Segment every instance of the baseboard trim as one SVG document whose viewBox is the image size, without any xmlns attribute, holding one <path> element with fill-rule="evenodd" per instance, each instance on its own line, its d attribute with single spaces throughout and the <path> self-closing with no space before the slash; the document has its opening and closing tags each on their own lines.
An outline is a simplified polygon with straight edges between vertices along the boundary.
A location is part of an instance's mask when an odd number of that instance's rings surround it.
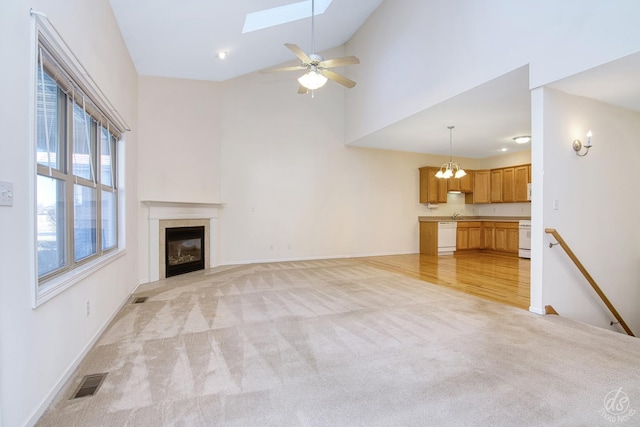
<svg viewBox="0 0 640 427">
<path fill-rule="evenodd" d="M 414 254 L 418 254 L 415 252 L 386 252 L 384 253 L 352 254 L 348 255 L 317 256 L 315 257 L 297 257 L 283 258 L 261 259 L 244 260 L 224 261 L 219 264 L 220 266 L 229 265 L 240 265 L 264 263 L 281 262 L 309 261 L 322 260 L 338 259 L 359 258 L 379 256 L 405 255 Z"/>
<path fill-rule="evenodd" d="M 120 311 L 129 301 L 133 292 L 131 292 L 115 310 L 112 314 L 95 333 L 91 339 L 79 354 L 65 370 L 56 383 L 52 388 L 31 413 L 22 425 L 25 427 L 30 426 L 34 426 L 42 416 L 66 383 L 73 375 L 80 364 L 102 335 Z"/>
<path fill-rule="evenodd" d="M 546 315 L 546 311 L 544 308 L 540 308 L 531 306 L 529 307 L 529 311 L 539 315 Z"/>
</svg>

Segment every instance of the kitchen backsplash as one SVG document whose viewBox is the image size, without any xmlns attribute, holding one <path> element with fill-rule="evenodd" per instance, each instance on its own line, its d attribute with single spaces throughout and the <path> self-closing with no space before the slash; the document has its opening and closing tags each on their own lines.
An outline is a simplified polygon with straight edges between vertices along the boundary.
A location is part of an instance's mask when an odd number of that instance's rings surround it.
<svg viewBox="0 0 640 427">
<path fill-rule="evenodd" d="M 483 204 L 465 204 L 465 194 L 448 193 L 447 203 L 438 204 L 438 207 L 427 208 L 426 203 L 420 215 L 429 216 L 450 216 L 455 213 L 459 213 L 466 216 L 531 216 L 531 203 L 505 203 Z"/>
</svg>

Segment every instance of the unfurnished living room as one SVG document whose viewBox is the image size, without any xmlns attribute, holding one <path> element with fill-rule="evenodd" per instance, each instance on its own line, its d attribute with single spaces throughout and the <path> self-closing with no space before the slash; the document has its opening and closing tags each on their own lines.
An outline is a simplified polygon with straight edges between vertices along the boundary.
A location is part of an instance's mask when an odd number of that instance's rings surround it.
<svg viewBox="0 0 640 427">
<path fill-rule="evenodd" d="M 635 0 L 502 1 L 498 0 L 300 0 L 153 2 L 119 0 L 6 0 L 0 6 L 0 43 L 6 84 L 0 102 L 0 117 L 5 130 L 0 158 L 0 426 L 207 426 L 640 425 L 640 390 L 640 286 L 640 229 L 634 215 L 640 207 L 632 172 L 640 153 L 640 4 Z"/>
</svg>

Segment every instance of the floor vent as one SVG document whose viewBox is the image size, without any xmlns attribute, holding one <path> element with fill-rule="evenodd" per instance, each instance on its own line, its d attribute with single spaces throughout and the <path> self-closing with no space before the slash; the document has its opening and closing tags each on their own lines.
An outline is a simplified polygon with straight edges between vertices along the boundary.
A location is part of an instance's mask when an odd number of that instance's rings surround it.
<svg viewBox="0 0 640 427">
<path fill-rule="evenodd" d="M 139 304 L 143 303 L 147 301 L 148 297 L 138 297 L 134 299 L 133 304 Z"/>
<path fill-rule="evenodd" d="M 107 373 L 102 373 L 98 374 L 94 374 L 85 376 L 82 380 L 76 392 L 71 399 L 81 398 L 87 396 L 93 396 L 98 390 L 106 377 Z"/>
</svg>

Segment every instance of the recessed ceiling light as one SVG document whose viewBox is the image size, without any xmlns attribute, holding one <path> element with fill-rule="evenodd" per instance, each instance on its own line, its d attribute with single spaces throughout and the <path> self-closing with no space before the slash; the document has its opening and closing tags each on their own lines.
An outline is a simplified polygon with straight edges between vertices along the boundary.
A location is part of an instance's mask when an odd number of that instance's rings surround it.
<svg viewBox="0 0 640 427">
<path fill-rule="evenodd" d="M 218 58 L 221 59 L 225 59 L 228 53 L 227 51 L 221 51 L 216 54 L 217 59 Z"/>
<path fill-rule="evenodd" d="M 501 148 L 500 150 L 501 152 L 505 152 L 509 150 L 506 148 Z"/>
<path fill-rule="evenodd" d="M 513 139 L 516 143 L 521 144 L 527 143 L 531 141 L 531 137 L 527 135 L 522 135 L 524 136 L 518 136 L 513 138 Z"/>
</svg>

